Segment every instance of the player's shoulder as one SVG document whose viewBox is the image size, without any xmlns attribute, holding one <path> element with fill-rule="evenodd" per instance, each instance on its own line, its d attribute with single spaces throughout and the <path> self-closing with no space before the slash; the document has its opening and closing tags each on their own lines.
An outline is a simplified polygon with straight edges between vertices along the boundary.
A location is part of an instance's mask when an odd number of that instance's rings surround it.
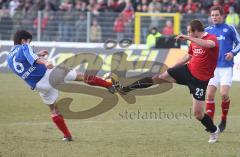
<svg viewBox="0 0 240 157">
<path fill-rule="evenodd" d="M 238 32 L 237 31 L 234 25 L 226 24 L 225 22 L 225 28 L 226 30 L 224 31 L 228 30 L 233 32 L 234 33 Z"/>
<path fill-rule="evenodd" d="M 205 28 L 206 33 L 207 32 L 214 29 L 214 27 L 215 26 L 211 25 Z"/>
<path fill-rule="evenodd" d="M 223 27 L 228 28 L 233 28 L 234 27 L 235 29 L 234 25 L 230 25 L 230 24 L 225 23 L 224 22 Z"/>
<path fill-rule="evenodd" d="M 32 54 L 33 52 L 33 51 L 32 47 L 28 44 L 23 44 L 21 45 L 22 51 L 26 54 Z"/>
<path fill-rule="evenodd" d="M 31 46 L 28 44 L 23 44 L 20 46 L 24 49 L 29 48 Z"/>
</svg>

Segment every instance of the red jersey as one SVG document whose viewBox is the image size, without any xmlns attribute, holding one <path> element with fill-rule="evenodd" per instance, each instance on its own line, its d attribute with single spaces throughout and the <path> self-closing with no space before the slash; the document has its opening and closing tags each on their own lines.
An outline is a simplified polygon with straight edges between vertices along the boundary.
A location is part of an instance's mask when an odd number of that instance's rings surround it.
<svg viewBox="0 0 240 157">
<path fill-rule="evenodd" d="M 200 46 L 195 43 L 191 42 L 188 53 L 192 57 L 188 64 L 188 68 L 193 76 L 198 79 L 203 81 L 207 81 L 208 80 L 214 76 L 214 71 L 216 67 L 218 58 L 219 48 L 218 42 L 216 36 L 209 34 L 206 33 L 202 38 L 202 39 L 206 40 L 210 40 L 215 42 L 215 47 L 213 48 L 204 48 Z"/>
</svg>

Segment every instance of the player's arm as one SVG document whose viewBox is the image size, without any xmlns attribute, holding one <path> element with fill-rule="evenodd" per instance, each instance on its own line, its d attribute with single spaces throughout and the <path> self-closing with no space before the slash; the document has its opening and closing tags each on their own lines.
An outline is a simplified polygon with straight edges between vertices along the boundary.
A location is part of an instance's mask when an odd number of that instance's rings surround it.
<svg viewBox="0 0 240 157">
<path fill-rule="evenodd" d="M 240 50 L 240 37 L 234 26 L 230 26 L 230 29 L 231 27 L 233 33 L 232 34 L 232 38 L 235 45 L 235 47 L 229 52 L 225 54 L 225 59 L 229 61 L 233 59 L 233 57 L 237 55 L 237 54 Z"/>
<path fill-rule="evenodd" d="M 54 67 L 52 63 L 50 62 L 49 62 L 43 58 L 38 58 L 36 61 L 36 63 L 40 64 L 44 64 L 45 65 L 47 69 L 52 69 Z"/>
<path fill-rule="evenodd" d="M 48 55 L 48 51 L 46 50 L 42 50 L 38 52 L 37 55 L 39 57 L 43 57 L 47 55 Z"/>
<path fill-rule="evenodd" d="M 231 51 L 234 55 L 234 56 L 237 55 L 237 54 L 240 50 L 240 37 L 235 27 L 233 26 L 229 26 L 232 28 L 233 32 L 233 39 L 235 46 Z"/>
<path fill-rule="evenodd" d="M 44 59 L 44 56 L 48 55 L 48 51 L 46 50 L 42 50 L 37 53 L 37 54 L 39 58 L 38 58 L 36 62 L 39 64 L 44 64 L 48 69 L 52 69 L 54 67 L 52 63 L 47 61 L 47 60 Z"/>
<path fill-rule="evenodd" d="M 43 58 L 40 58 L 38 55 L 34 54 L 32 48 L 27 44 L 25 44 L 21 47 L 23 47 L 23 51 L 24 55 L 29 63 L 32 65 L 36 62 L 36 63 L 40 64 L 44 64 L 48 69 L 52 69 L 53 67 L 52 63 L 49 62 Z"/>
<path fill-rule="evenodd" d="M 175 67 L 185 64 L 191 59 L 191 55 L 187 54 L 184 56 L 184 57 L 177 61 L 177 63 L 172 67 Z"/>
<path fill-rule="evenodd" d="M 178 35 L 176 38 L 176 40 L 182 39 L 184 40 L 188 40 L 195 43 L 200 46 L 206 48 L 214 48 L 216 45 L 214 41 L 210 40 L 205 40 L 200 38 L 196 38 L 189 36 L 181 34 L 182 35 Z"/>
</svg>

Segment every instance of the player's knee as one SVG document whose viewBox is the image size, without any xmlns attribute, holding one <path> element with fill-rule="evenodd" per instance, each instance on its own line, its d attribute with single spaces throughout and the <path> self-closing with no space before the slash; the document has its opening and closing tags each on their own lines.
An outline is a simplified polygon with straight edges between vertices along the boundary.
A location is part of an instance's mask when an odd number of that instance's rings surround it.
<svg viewBox="0 0 240 157">
<path fill-rule="evenodd" d="M 50 104 L 47 106 L 49 106 L 51 114 L 57 114 L 58 112 L 58 110 L 55 104 Z"/>
<path fill-rule="evenodd" d="M 207 92 L 206 97 L 207 95 L 207 100 L 214 100 L 215 96 L 215 94 L 210 92 Z"/>
<path fill-rule="evenodd" d="M 159 82 L 160 81 L 162 77 L 161 74 L 160 75 L 156 75 L 152 77 L 152 79 L 155 84 Z"/>
<path fill-rule="evenodd" d="M 84 75 L 83 73 L 79 72 L 77 74 L 76 80 L 79 81 L 83 81 L 85 76 Z"/>
<path fill-rule="evenodd" d="M 153 76 L 153 80 L 154 84 L 158 84 L 166 82 L 169 82 L 168 79 L 169 76 L 167 72 L 164 72 L 164 73 Z"/>
</svg>

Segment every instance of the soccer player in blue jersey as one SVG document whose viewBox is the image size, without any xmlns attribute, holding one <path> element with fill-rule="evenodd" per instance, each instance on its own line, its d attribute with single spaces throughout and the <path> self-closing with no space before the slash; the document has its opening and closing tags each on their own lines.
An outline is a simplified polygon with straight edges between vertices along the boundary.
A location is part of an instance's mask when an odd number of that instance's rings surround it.
<svg viewBox="0 0 240 157">
<path fill-rule="evenodd" d="M 63 141 L 72 141 L 72 137 L 70 132 L 65 122 L 63 116 L 59 112 L 55 104 L 58 96 L 58 90 L 52 87 L 49 82 L 49 77 L 54 68 L 51 62 L 49 62 L 43 58 L 48 52 L 44 50 L 41 51 L 37 54 L 34 53 L 30 45 L 29 45 L 32 39 L 32 35 L 28 32 L 24 30 L 20 30 L 15 33 L 14 38 L 14 45 L 9 54 L 7 59 L 9 68 L 17 75 L 21 78 L 33 89 L 38 91 L 44 103 L 48 105 L 50 109 L 51 115 L 52 120 L 63 134 L 64 136 Z M 64 79 L 66 81 L 83 81 L 89 85 L 105 87 L 112 93 L 114 93 L 114 89 L 112 83 L 104 80 L 96 76 L 83 74 L 78 72 L 74 70 L 70 70 L 67 74 Z"/>
<path fill-rule="evenodd" d="M 209 82 L 207 90 L 206 112 L 207 112 L 209 116 L 213 119 L 214 117 L 215 108 L 215 104 L 214 100 L 216 91 L 220 83 L 220 92 L 222 99 L 222 105 L 221 103 L 222 110 L 221 121 L 219 125 L 220 131 L 223 132 L 226 127 L 227 116 L 229 108 L 230 102 L 229 93 L 232 82 L 233 68 L 233 59 L 236 54 L 240 51 L 240 37 L 234 26 L 230 25 L 224 23 L 224 12 L 222 8 L 218 6 L 215 6 L 211 8 L 211 18 L 213 25 L 206 28 L 206 31 L 212 34 L 216 35 L 219 43 L 219 55 L 218 59 L 217 68 L 215 69 L 214 76 Z"/>
</svg>

